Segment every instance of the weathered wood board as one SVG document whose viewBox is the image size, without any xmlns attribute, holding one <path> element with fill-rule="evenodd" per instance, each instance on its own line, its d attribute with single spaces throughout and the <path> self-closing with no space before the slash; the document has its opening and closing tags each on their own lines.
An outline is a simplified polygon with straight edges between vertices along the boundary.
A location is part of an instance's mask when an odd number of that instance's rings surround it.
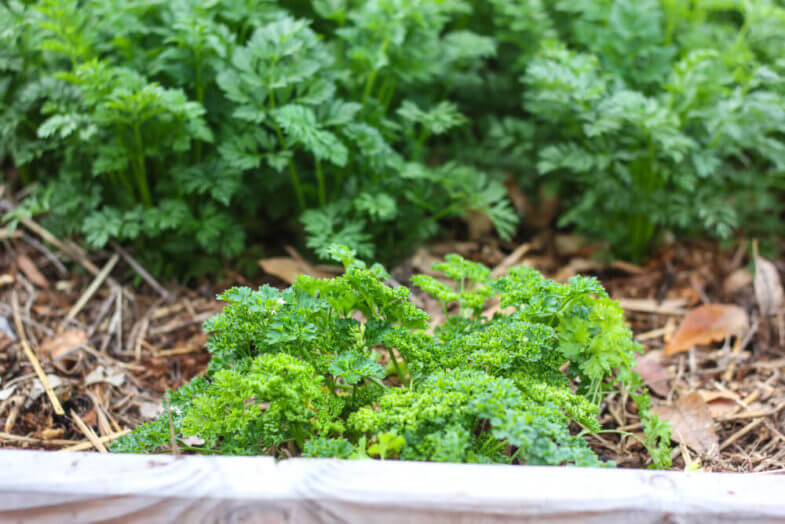
<svg viewBox="0 0 785 524">
<path fill-rule="evenodd" d="M 280 462 L 264 457 L 147 456 L 5 450 L 0 452 L 0 522 L 66 523 L 101 522 L 254 522 L 353 523 L 596 522 L 600 523 L 679 522 L 785 522 L 785 476 L 663 472 L 659 471 L 474 465 L 296 459 Z"/>
</svg>

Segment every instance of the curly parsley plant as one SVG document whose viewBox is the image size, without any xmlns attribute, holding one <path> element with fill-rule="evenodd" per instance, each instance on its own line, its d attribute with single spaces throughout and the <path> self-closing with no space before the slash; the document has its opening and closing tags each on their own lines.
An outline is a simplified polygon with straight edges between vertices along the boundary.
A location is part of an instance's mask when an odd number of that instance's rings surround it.
<svg viewBox="0 0 785 524">
<path fill-rule="evenodd" d="M 531 268 L 516 268 L 502 278 L 491 278 L 488 268 L 453 254 L 433 268 L 445 277 L 415 276 L 412 282 L 441 302 L 448 319 L 430 332 L 428 315 L 411 301 L 409 288 L 388 286 L 389 276 L 379 264 L 367 266 L 348 248 L 333 246 L 329 253 L 344 264 L 345 274 L 328 280 L 301 275 L 289 289 L 233 287 L 219 297 L 228 303 L 224 311 L 206 323 L 212 360 L 207 373 L 172 395 L 170 412 L 117 441 L 112 449 L 121 452 L 165 451 L 171 445 L 170 420 L 181 446 L 203 453 L 253 455 L 367 458 L 487 463 L 603 465 L 581 435 L 601 431 L 597 417 L 606 392 L 622 389 L 635 401 L 645 429 L 643 441 L 656 467 L 669 466 L 669 429 L 649 411 L 649 397 L 632 368 L 637 348 L 620 310 L 594 278 L 575 277 L 566 285 L 547 280 Z M 497 299 L 503 309 L 489 318 L 482 313 L 489 299 Z"/>
</svg>

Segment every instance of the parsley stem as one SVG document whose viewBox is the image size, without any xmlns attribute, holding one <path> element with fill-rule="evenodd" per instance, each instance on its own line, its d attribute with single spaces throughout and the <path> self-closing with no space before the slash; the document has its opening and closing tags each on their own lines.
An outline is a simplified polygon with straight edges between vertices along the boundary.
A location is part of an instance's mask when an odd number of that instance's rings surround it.
<svg viewBox="0 0 785 524">
<path fill-rule="evenodd" d="M 399 363 L 393 352 L 392 348 L 387 347 L 387 350 L 397 374 L 399 378 L 404 385 L 408 385 L 405 377 L 402 371 Z"/>
</svg>

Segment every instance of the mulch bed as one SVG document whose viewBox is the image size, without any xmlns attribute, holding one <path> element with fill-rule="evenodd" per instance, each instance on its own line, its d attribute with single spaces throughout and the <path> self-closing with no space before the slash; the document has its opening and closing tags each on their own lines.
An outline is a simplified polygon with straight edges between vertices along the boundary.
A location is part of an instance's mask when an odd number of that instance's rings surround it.
<svg viewBox="0 0 785 524">
<path fill-rule="evenodd" d="M 107 449 L 112 440 L 161 413 L 163 394 L 203 372 L 209 359 L 200 323 L 222 309 L 214 294 L 234 284 L 258 285 L 272 280 L 269 274 L 248 283 L 239 275 L 221 282 L 204 282 L 190 289 L 156 282 L 127 252 L 118 247 L 88 256 L 75 244 L 55 238 L 29 219 L 14 233 L 0 231 L 0 448 L 79 450 Z M 648 351 L 639 364 L 640 373 L 655 392 L 656 403 L 678 419 L 679 441 L 674 448 L 674 469 L 701 469 L 709 471 L 785 472 L 785 336 L 781 314 L 765 318 L 758 313 L 746 246 L 729 252 L 707 243 L 681 244 L 666 247 L 644 265 L 599 262 L 592 256 L 595 250 L 576 237 L 546 233 L 523 244 L 502 244 L 494 240 L 437 244 L 422 249 L 391 273 L 396 280 L 404 283 L 412 272 L 428 271 L 431 263 L 451 251 L 488 264 L 498 275 L 514 265 L 527 264 L 560 281 L 576 273 L 598 275 L 614 298 L 621 299 L 636 336 Z M 663 350 L 687 311 L 706 303 L 735 304 L 748 312 L 753 323 L 746 335 L 665 357 Z M 589 440 L 601 457 L 614 460 L 622 467 L 646 467 L 647 456 L 634 436 L 605 433 Z M 604 427 L 634 434 L 642 429 L 632 404 L 621 395 L 613 395 L 604 403 L 601 418 Z M 290 249 L 296 267 L 310 267 Z M 785 261 L 774 262 L 782 273 Z"/>
</svg>

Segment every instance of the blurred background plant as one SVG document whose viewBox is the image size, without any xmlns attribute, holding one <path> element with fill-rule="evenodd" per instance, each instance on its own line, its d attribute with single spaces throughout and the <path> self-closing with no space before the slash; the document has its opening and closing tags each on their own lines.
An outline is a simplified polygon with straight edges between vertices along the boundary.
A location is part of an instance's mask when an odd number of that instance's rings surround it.
<svg viewBox="0 0 785 524">
<path fill-rule="evenodd" d="M 785 10 L 782 0 L 577 0 L 549 2 L 526 0 L 313 0 L 192 0 L 120 2 L 116 0 L 14 0 L 0 4 L 0 165 L 9 184 L 27 196 L 6 218 L 10 221 L 38 214 L 55 234 L 80 236 L 95 249 L 114 239 L 131 245 L 157 274 L 187 278 L 243 256 L 264 237 L 293 234 L 322 259 L 332 242 L 350 245 L 362 256 L 391 263 L 437 233 L 447 220 L 484 214 L 504 239 L 516 234 L 520 218 L 509 202 L 504 182 L 517 185 L 532 203 L 545 193 L 556 194 L 561 205 L 557 225 L 609 244 L 612 254 L 634 261 L 653 249 L 665 233 L 728 237 L 738 230 L 761 237 L 774 236 L 782 225 L 785 157 L 785 59 Z M 531 215 L 522 219 L 523 226 L 542 222 Z"/>
</svg>

